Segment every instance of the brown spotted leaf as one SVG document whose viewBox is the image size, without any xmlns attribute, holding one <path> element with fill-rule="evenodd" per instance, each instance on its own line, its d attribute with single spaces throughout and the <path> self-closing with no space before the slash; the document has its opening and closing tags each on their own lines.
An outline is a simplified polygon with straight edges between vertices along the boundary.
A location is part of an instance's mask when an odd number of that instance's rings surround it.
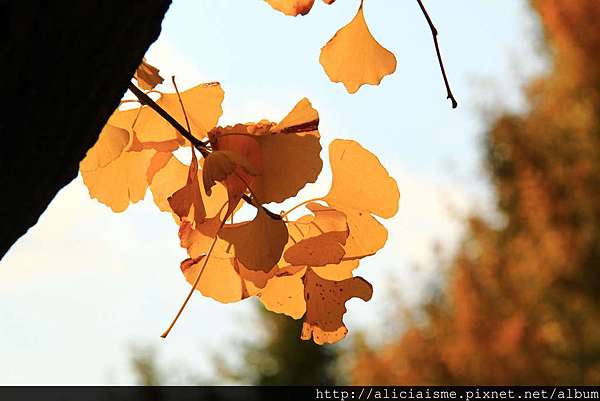
<svg viewBox="0 0 600 401">
<path fill-rule="evenodd" d="M 304 277 L 304 295 L 306 303 L 306 312 L 302 328 L 301 339 L 308 340 L 312 338 L 314 342 L 320 345 L 327 343 L 334 343 L 342 339 L 349 332 L 343 322 L 343 315 L 347 311 L 344 303 L 355 296 L 365 301 L 371 300 L 372 292 L 372 286 L 367 281 L 360 277 L 355 277 L 339 281 L 334 281 L 323 279 L 309 268 Z"/>
</svg>

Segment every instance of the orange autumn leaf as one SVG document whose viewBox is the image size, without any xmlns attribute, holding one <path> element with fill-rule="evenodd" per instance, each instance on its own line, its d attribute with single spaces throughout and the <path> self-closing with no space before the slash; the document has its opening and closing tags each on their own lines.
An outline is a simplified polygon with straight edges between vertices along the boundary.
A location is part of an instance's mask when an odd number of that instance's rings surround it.
<svg viewBox="0 0 600 401">
<path fill-rule="evenodd" d="M 297 266 L 287 266 L 277 270 L 277 272 L 256 295 L 263 304 L 267 310 L 278 313 L 283 313 L 295 319 L 298 319 L 303 316 L 306 310 L 306 303 L 304 297 L 304 284 L 302 278 L 305 272 L 306 268 Z"/>
<path fill-rule="evenodd" d="M 307 98 L 303 98 L 294 107 L 279 123 L 270 129 L 271 134 L 265 134 L 257 136 L 257 140 L 260 146 L 262 157 L 262 175 L 256 179 L 256 184 L 252 186 L 254 192 L 262 203 L 279 202 L 296 195 L 306 184 L 315 182 L 322 169 L 320 137 L 318 130 L 319 118 L 318 114 Z"/>
<path fill-rule="evenodd" d="M 327 343 L 334 343 L 342 339 L 349 332 L 343 322 L 343 315 L 347 312 L 345 302 L 354 297 L 367 301 L 371 299 L 373 286 L 361 277 L 355 277 L 339 281 L 334 281 L 323 279 L 309 268 L 304 275 L 304 295 L 306 303 L 306 311 L 302 328 L 301 339 L 308 340 L 312 338 L 314 342 L 320 345 Z"/>
<path fill-rule="evenodd" d="M 344 245 L 349 234 L 348 226 L 344 214 L 332 208 L 323 206 L 313 202 L 305 206 L 314 213 L 314 218 L 310 221 L 306 223 L 307 227 L 306 232 L 300 240 L 285 251 L 284 257 L 287 262 L 293 265 L 324 266 L 330 264 L 335 264 L 340 263 L 345 254 Z"/>
<path fill-rule="evenodd" d="M 181 144 L 186 142 L 174 127 L 148 106 L 143 106 L 139 108 L 124 110 L 117 110 L 108 122 L 113 125 L 128 130 L 131 134 L 135 134 L 140 147 L 148 147 L 159 146 L 164 147 L 156 150 L 164 150 L 165 146 L 174 146 L 175 141 Z M 222 113 L 221 105 L 224 95 L 219 83 L 207 83 L 198 85 L 180 93 L 181 100 L 184 104 L 190 126 L 191 132 L 196 138 L 200 139 L 204 137 L 208 131 L 214 127 Z M 177 93 L 165 93 L 155 102 L 183 126 L 187 126 Z"/>
<path fill-rule="evenodd" d="M 396 70 L 396 58 L 392 53 L 379 44 L 370 32 L 364 17 L 362 0 L 358 10 L 352 21 L 340 29 L 328 42 L 322 49 L 319 60 L 330 80 L 334 82 L 342 82 L 349 93 L 355 93 L 364 84 L 378 85 L 384 76 L 391 74 Z"/>
<path fill-rule="evenodd" d="M 190 126 L 191 134 L 198 139 L 202 139 L 217 123 L 223 112 L 221 106 L 224 96 L 224 92 L 218 82 L 214 82 L 197 85 L 180 93 L 181 101 L 183 102 Z M 156 102 L 183 126 L 186 126 L 184 114 L 177 93 L 166 93 Z"/>
<path fill-rule="evenodd" d="M 254 270 L 261 270 L 268 273 L 279 261 L 288 238 L 287 228 L 284 221 L 278 216 L 266 212 L 264 208 L 257 206 L 257 213 L 255 218 L 251 221 L 241 223 L 225 225 L 219 233 L 219 237 L 233 245 L 236 257 L 249 269 Z"/>
<path fill-rule="evenodd" d="M 312 135 L 319 136 L 318 130 L 319 118 L 318 112 L 313 108 L 311 103 L 307 98 L 303 98 L 293 108 L 280 122 L 271 128 L 271 131 L 277 133 L 299 133 L 303 132 Z"/>
<path fill-rule="evenodd" d="M 205 296 L 212 298 L 222 303 L 230 303 L 239 301 L 245 298 L 243 294 L 243 286 L 240 277 L 236 271 L 233 258 L 220 258 L 210 257 L 205 267 L 195 288 L 197 290 Z M 181 264 L 181 269 L 186 280 L 191 285 L 193 285 L 204 263 L 205 256 L 202 256 L 197 259 L 186 259 Z"/>
<path fill-rule="evenodd" d="M 235 173 L 238 168 L 242 168 L 247 173 L 254 176 L 259 174 L 258 170 L 242 155 L 232 151 L 222 150 L 217 150 L 208 155 L 205 160 L 202 171 L 202 175 L 204 187 L 209 195 L 211 195 L 211 190 L 217 181 L 226 181 L 229 176 Z"/>
<path fill-rule="evenodd" d="M 343 207 L 370 212 L 384 218 L 390 218 L 397 213 L 400 195 L 397 184 L 380 162 L 378 158 L 354 140 L 333 140 L 329 147 L 329 156 L 332 173 L 332 187 L 324 199 L 328 203 L 337 207 Z"/>
<path fill-rule="evenodd" d="M 105 166 L 92 171 L 81 171 L 82 177 L 84 182 L 87 187 L 91 197 L 110 207 L 115 212 L 120 212 L 126 210 L 129 204 L 137 202 L 143 199 L 148 185 L 146 174 L 152 158 L 155 152 L 150 150 L 138 152 L 122 152 L 120 156 Z"/>
<path fill-rule="evenodd" d="M 130 138 L 128 131 L 108 124 L 106 124 L 100 133 L 98 139 L 92 148 L 89 149 L 85 157 L 80 163 L 79 167 L 81 171 L 91 171 L 105 167 L 120 156 L 129 142 Z"/>
<path fill-rule="evenodd" d="M 320 157 L 321 148 L 318 130 L 318 113 L 312 107 L 308 100 L 304 97 L 280 123 L 276 125 L 267 121 L 262 121 L 256 124 L 239 124 L 222 128 L 218 127 L 212 130 L 209 135 L 213 148 L 217 150 L 228 150 L 246 158 L 259 174 L 248 174 L 242 169 L 237 170 L 237 175 L 230 175 L 224 183 L 231 195 L 231 205 L 237 204 L 248 184 L 260 203 L 280 202 L 295 195 L 308 183 L 315 182 L 322 168 L 322 161 Z"/>
<path fill-rule="evenodd" d="M 195 154 L 195 151 L 192 147 L 192 158 L 188 173 L 188 177 L 185 185 L 172 194 L 167 200 L 174 213 L 181 219 L 188 217 L 193 208 L 193 221 L 195 224 L 199 224 L 203 222 L 206 216 L 206 211 L 203 200 L 198 177 L 198 161 Z"/>
<path fill-rule="evenodd" d="M 141 63 L 135 71 L 134 76 L 141 88 L 145 90 L 151 90 L 157 85 L 163 82 L 164 80 L 159 73 L 159 69 L 146 62 L 145 56 Z"/>
</svg>

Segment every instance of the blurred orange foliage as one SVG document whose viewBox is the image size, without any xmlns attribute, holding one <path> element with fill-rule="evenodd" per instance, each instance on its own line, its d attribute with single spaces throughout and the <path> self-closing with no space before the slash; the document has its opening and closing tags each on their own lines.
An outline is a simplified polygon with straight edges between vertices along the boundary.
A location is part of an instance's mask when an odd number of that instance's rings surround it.
<svg viewBox="0 0 600 401">
<path fill-rule="evenodd" d="M 474 216 L 469 222 L 469 232 L 451 265 L 449 281 L 442 299 L 431 302 L 426 308 L 425 318 L 412 322 L 401 337 L 377 348 L 361 345 L 357 351 L 352 379 L 357 384 L 597 384 L 600 380 L 600 56 L 600 3 L 596 0 L 536 0 L 531 5 L 540 15 L 553 66 L 549 74 L 532 83 L 528 90 L 530 110 L 522 115 L 505 114 L 499 117 L 487 133 L 485 146 L 487 165 L 497 196 L 497 206 L 506 220 L 500 228 Z"/>
</svg>

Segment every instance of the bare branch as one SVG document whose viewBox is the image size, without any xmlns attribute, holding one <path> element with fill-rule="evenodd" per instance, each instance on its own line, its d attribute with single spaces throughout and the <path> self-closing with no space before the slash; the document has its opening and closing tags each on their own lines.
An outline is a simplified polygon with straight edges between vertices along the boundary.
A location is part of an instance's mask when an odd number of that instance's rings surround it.
<svg viewBox="0 0 600 401">
<path fill-rule="evenodd" d="M 431 31 L 433 38 L 437 56 L 439 64 L 447 92 L 447 99 L 450 99 L 452 104 L 452 109 L 456 108 L 458 104 L 451 91 L 447 77 L 442 59 L 440 50 L 437 38 L 438 32 L 432 21 L 421 0 L 417 0 L 422 12 L 426 19 Z"/>
</svg>

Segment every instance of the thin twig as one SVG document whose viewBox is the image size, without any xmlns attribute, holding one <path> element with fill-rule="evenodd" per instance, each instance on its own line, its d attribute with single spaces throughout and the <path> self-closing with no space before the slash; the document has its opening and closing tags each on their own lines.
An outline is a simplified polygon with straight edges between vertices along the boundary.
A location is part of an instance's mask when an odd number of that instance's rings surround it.
<svg viewBox="0 0 600 401">
<path fill-rule="evenodd" d="M 431 31 L 433 38 L 437 56 L 445 85 L 447 92 L 447 99 L 450 99 L 452 104 L 452 108 L 456 108 L 458 104 L 451 91 L 443 63 L 439 46 L 437 38 L 438 32 L 432 21 L 421 0 L 417 0 L 423 14 L 426 19 Z"/>
<path fill-rule="evenodd" d="M 200 140 L 196 138 L 151 98 L 130 81 L 128 88 L 139 100 L 141 104 L 145 104 L 151 108 L 170 124 L 185 138 L 195 147 L 196 147 L 205 158 L 208 154 L 206 144 Z"/>
<path fill-rule="evenodd" d="M 216 234 L 207 253 L 204 257 L 203 263 L 195 279 L 193 284 L 184 301 L 180 307 L 174 318 L 168 327 L 161 335 L 162 338 L 166 338 L 172 329 L 185 308 L 194 292 L 198 284 L 204 270 L 208 262 L 218 238 Z M 220 231 L 224 224 L 226 220 L 223 220 L 220 225 L 218 231 Z"/>
</svg>

